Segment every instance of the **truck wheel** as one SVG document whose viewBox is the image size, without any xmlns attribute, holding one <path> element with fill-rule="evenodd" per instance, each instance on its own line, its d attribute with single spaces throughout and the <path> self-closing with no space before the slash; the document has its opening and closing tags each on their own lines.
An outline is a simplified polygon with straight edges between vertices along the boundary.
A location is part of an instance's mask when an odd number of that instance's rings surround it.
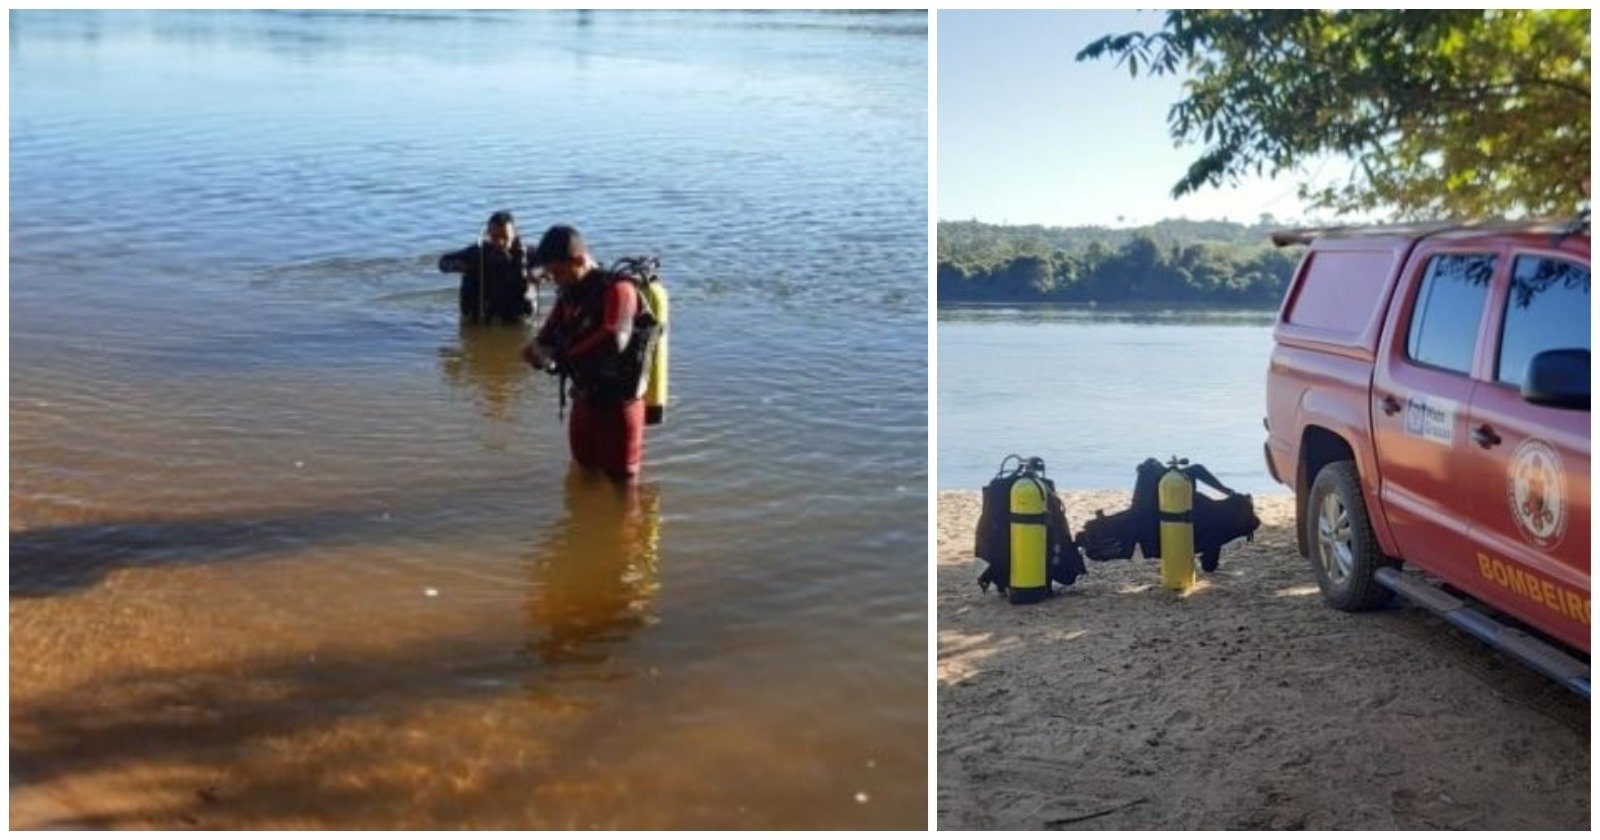
<svg viewBox="0 0 1600 840">
<path fill-rule="evenodd" d="M 1315 477 L 1306 509 L 1305 534 L 1312 563 L 1325 603 L 1342 611 L 1362 611 L 1382 606 L 1390 601 L 1394 593 L 1376 581 L 1375 574 L 1379 568 L 1396 564 L 1379 550 L 1361 492 L 1359 475 L 1353 462 L 1346 460 L 1325 464 Z"/>
</svg>

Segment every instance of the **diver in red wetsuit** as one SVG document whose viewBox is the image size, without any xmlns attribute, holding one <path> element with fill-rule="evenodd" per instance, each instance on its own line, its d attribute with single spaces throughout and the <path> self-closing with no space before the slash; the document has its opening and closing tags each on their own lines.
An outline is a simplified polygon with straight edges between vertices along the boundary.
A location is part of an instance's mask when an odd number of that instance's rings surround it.
<svg viewBox="0 0 1600 840">
<path fill-rule="evenodd" d="M 569 425 L 569 443 L 573 460 L 585 468 L 602 471 L 623 482 L 637 477 L 642 459 L 645 406 L 642 398 L 646 384 L 643 354 L 633 326 L 640 303 L 635 285 L 596 266 L 580 234 L 573 226 L 556 225 L 545 233 L 530 259 L 533 266 L 545 270 L 559 289 L 558 299 L 536 337 L 523 348 L 524 357 L 536 368 L 544 369 L 553 364 L 565 370 L 572 379 L 573 410 Z"/>
</svg>

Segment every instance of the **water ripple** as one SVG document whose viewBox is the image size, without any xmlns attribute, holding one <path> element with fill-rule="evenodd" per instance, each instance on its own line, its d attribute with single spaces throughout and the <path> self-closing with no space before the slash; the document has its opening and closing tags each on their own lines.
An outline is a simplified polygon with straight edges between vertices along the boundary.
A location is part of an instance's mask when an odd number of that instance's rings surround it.
<svg viewBox="0 0 1600 840">
<path fill-rule="evenodd" d="M 538 746 L 549 710 L 599 707 L 628 734 L 584 745 L 603 764 L 651 771 L 631 792 L 668 782 L 707 813 L 756 812 L 729 827 L 809 824 L 920 827 L 925 816 L 926 60 L 925 14 L 764 13 L 14 13 L 12 17 L 11 334 L 12 593 L 30 620 L 47 621 L 53 597 L 136 599 L 149 621 L 214 609 L 221 618 L 182 629 L 214 647 L 237 626 L 254 645 L 314 651 L 358 642 L 429 651 L 448 626 L 465 641 L 461 661 L 425 658 L 402 680 L 405 697 L 470 683 L 477 699 L 447 719 L 409 722 L 478 757 Z M 436 271 L 437 255 L 472 243 L 489 210 L 514 208 L 529 240 L 554 221 L 580 225 L 600 258 L 657 253 L 673 296 L 673 400 L 666 425 L 649 431 L 644 486 L 628 508 L 565 485 L 567 453 L 554 382 L 517 359 L 525 330 L 462 330 L 455 314 L 456 277 Z M 903 758 L 905 772 L 866 808 L 807 767 L 860 766 L 862 747 Z M 602 801 L 593 787 L 547 813 L 593 808 L 661 826 L 674 807 Z M 347 690 L 311 705 L 404 713 L 353 675 Z M 529 823 L 522 793 L 474 805 L 504 826 Z M 280 689 L 281 671 L 231 664 L 225 686 Z M 440 764 L 441 750 L 390 745 L 391 763 Z M 724 782 L 760 759 L 773 790 Z M 673 762 L 637 758 L 637 745 L 666 734 Z M 13 682 L 14 718 L 37 709 L 27 686 Z M 85 671 L 83 696 L 126 701 Z M 68 636 L 13 632 L 13 643 Z M 177 654 L 146 645 L 141 663 Z"/>
</svg>

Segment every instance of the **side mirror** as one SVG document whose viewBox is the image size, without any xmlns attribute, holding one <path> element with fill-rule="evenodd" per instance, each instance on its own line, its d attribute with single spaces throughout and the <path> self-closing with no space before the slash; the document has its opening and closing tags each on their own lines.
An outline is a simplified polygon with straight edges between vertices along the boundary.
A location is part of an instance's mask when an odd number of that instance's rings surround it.
<svg viewBox="0 0 1600 840">
<path fill-rule="evenodd" d="M 1589 411 L 1590 406 L 1590 351 L 1586 349 L 1559 349 L 1540 352 L 1530 360 L 1521 393 L 1526 402 L 1557 408 Z"/>
</svg>

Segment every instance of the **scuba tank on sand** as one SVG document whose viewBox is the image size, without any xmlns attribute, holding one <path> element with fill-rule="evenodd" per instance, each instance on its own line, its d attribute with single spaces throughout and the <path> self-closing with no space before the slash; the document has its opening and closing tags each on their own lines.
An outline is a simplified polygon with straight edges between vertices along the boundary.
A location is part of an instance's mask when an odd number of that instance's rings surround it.
<svg viewBox="0 0 1600 840">
<path fill-rule="evenodd" d="M 1047 573 L 1047 498 L 1050 491 L 1033 471 L 1026 469 L 1011 482 L 1008 505 L 1010 562 L 1008 589 L 1010 602 L 1014 604 L 1035 602 L 1049 596 L 1050 589 Z"/>
<path fill-rule="evenodd" d="M 1099 561 L 1132 558 L 1136 549 L 1146 558 L 1166 557 L 1168 525 L 1180 522 L 1184 509 L 1188 511 L 1192 552 L 1199 555 L 1199 564 L 1202 571 L 1213 572 L 1218 568 L 1222 546 L 1240 537 L 1251 539 L 1261 523 L 1255 514 L 1251 495 L 1238 493 L 1224 485 L 1204 466 L 1176 458 L 1165 467 L 1156 459 L 1150 457 L 1136 467 L 1136 480 L 1131 503 L 1127 509 L 1108 515 L 1101 511 L 1083 525 L 1077 543 L 1089 559 Z M 1186 480 L 1190 500 L 1188 506 L 1164 494 L 1163 486 L 1170 487 L 1169 493 L 1178 493 L 1177 485 L 1163 485 L 1175 470 Z M 1224 494 L 1220 499 L 1195 491 L 1196 484 L 1203 484 Z M 1168 522 L 1168 512 L 1179 517 Z"/>
<path fill-rule="evenodd" d="M 974 555 L 988 564 L 977 581 L 985 593 L 992 584 L 1014 604 L 1038 602 L 1054 594 L 1052 583 L 1071 585 L 1085 570 L 1053 483 L 1045 475 L 1044 460 L 1011 455 L 1004 459 L 996 476 L 983 490 L 983 503 L 975 538 Z"/>
<path fill-rule="evenodd" d="M 1195 584 L 1195 548 L 1193 515 L 1194 489 L 1192 480 L 1181 468 L 1187 465 L 1187 460 L 1173 456 L 1158 485 L 1158 507 L 1161 579 L 1165 588 L 1182 592 L 1192 589 Z"/>
</svg>

